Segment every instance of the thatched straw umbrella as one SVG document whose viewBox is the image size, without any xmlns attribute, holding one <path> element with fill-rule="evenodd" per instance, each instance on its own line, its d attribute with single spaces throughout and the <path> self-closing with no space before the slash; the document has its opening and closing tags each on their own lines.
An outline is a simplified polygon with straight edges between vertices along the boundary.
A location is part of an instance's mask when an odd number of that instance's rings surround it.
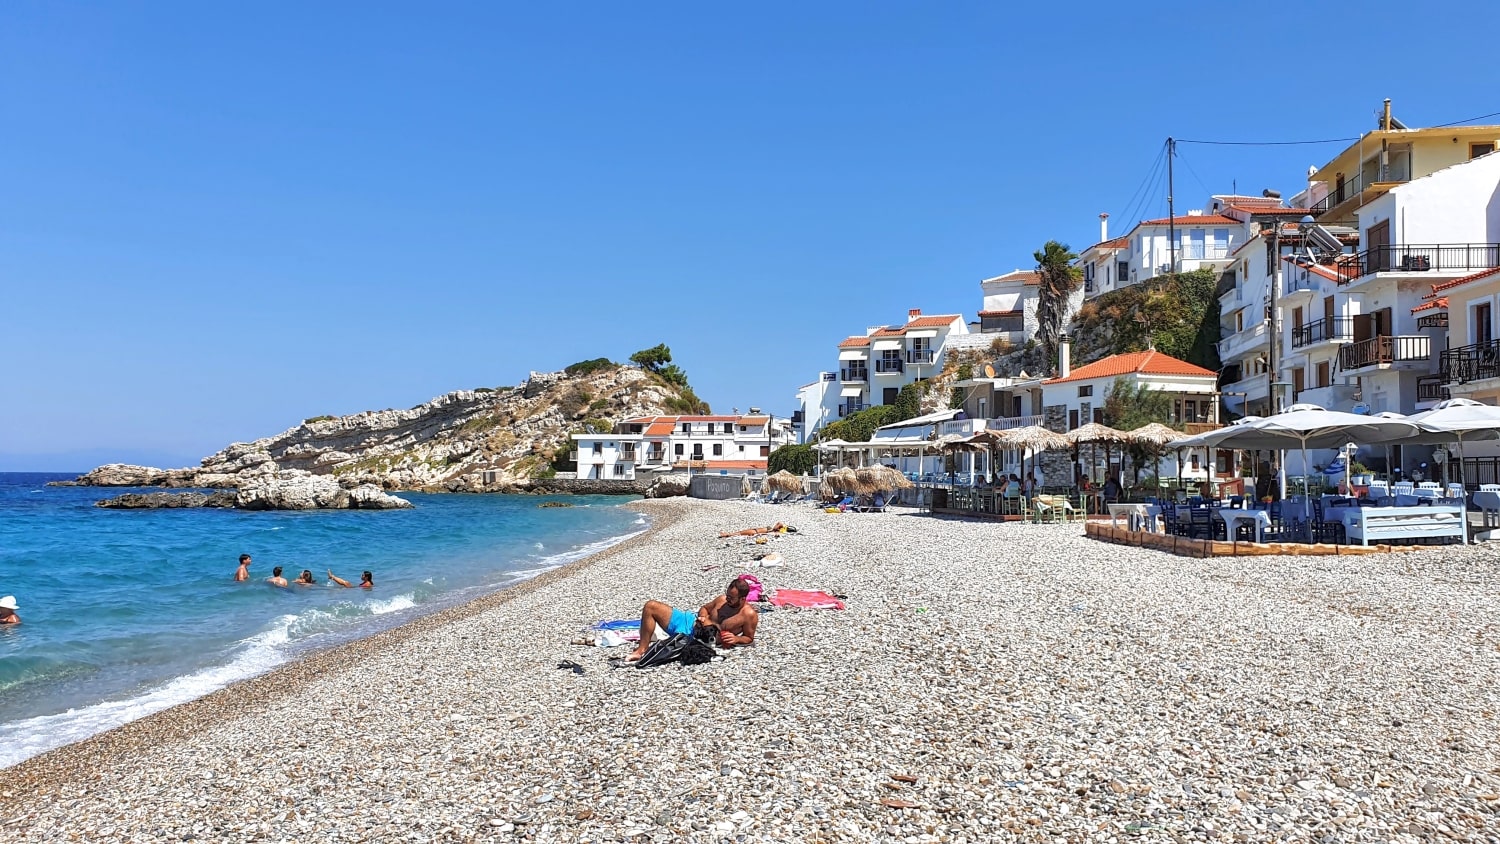
<svg viewBox="0 0 1500 844">
<path fill-rule="evenodd" d="M 846 467 L 842 467 L 826 474 L 825 479 L 836 493 L 859 492 L 859 484 L 854 470 Z"/>
<path fill-rule="evenodd" d="M 826 475 L 820 482 L 817 491 L 818 500 L 826 502 L 833 500 L 840 493 Z"/>
<path fill-rule="evenodd" d="M 891 490 L 909 489 L 915 486 L 903 473 L 893 467 L 885 466 L 876 467 L 881 479 L 882 489 Z"/>
<path fill-rule="evenodd" d="M 1023 449 L 1023 458 L 1028 451 L 1031 455 L 1033 460 L 1036 453 L 1053 449 L 1069 447 L 1070 443 L 1066 437 L 1041 426 L 1033 425 L 1019 428 L 1009 429 L 998 432 L 1003 442 L 1010 446 Z M 1025 468 L 1023 460 L 1023 472 Z"/>
<path fill-rule="evenodd" d="M 781 470 L 767 477 L 765 487 L 769 489 L 785 492 L 798 493 L 802 492 L 802 482 L 798 477 L 785 470 Z"/>
<path fill-rule="evenodd" d="M 1096 455 L 1097 444 L 1104 443 L 1106 451 L 1106 472 L 1109 464 L 1110 446 L 1114 444 L 1128 442 L 1128 438 L 1125 433 L 1099 423 L 1089 423 L 1067 433 L 1066 437 L 1074 446 L 1089 444 L 1091 448 L 1090 468 L 1092 468 Z"/>
<path fill-rule="evenodd" d="M 1155 457 L 1155 475 L 1157 488 L 1152 494 L 1159 495 L 1161 490 L 1160 467 L 1160 459 L 1168 444 L 1187 437 L 1188 435 L 1159 422 L 1154 422 L 1126 432 L 1129 441 L 1149 446 Z"/>
</svg>

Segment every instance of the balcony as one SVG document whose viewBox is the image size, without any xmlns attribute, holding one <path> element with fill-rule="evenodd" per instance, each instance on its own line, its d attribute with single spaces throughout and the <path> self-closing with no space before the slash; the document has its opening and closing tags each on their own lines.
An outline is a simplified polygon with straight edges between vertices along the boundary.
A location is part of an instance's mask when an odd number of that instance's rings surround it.
<svg viewBox="0 0 1500 844">
<path fill-rule="evenodd" d="M 874 362 L 875 372 L 879 374 L 897 373 L 904 372 L 904 361 L 898 358 L 894 359 L 882 359 Z"/>
<path fill-rule="evenodd" d="M 983 430 L 1006 430 L 1034 425 L 1041 426 L 1044 422 L 1043 415 L 1023 415 L 1019 416 L 982 419 L 966 419 L 950 420 L 939 423 L 937 431 L 938 437 L 954 434 L 967 436 Z"/>
<path fill-rule="evenodd" d="M 1266 345 L 1268 332 L 1268 323 L 1263 321 L 1255 325 L 1237 332 L 1219 341 L 1217 345 L 1221 360 L 1228 360 L 1236 358 L 1257 347 Z"/>
<path fill-rule="evenodd" d="M 646 464 L 661 464 L 667 462 L 666 454 L 664 450 L 646 451 Z"/>
<path fill-rule="evenodd" d="M 1375 247 L 1337 261 L 1333 269 L 1337 272 L 1340 284 L 1347 284 L 1366 275 L 1385 272 L 1415 273 L 1436 272 L 1455 273 L 1495 268 L 1500 265 L 1500 244 L 1483 243 L 1478 244 L 1402 245 L 1391 245 Z"/>
<path fill-rule="evenodd" d="M 1444 401 L 1451 398 L 1450 390 L 1443 386 L 1444 377 L 1440 375 L 1431 375 L 1418 378 L 1416 386 L 1416 403 Z"/>
<path fill-rule="evenodd" d="M 1329 221 L 1353 219 L 1352 213 L 1363 205 L 1379 197 L 1395 186 L 1410 180 L 1409 176 L 1404 178 L 1397 174 L 1388 174 L 1382 181 L 1368 180 L 1361 173 L 1339 185 L 1331 185 L 1329 194 L 1310 208 L 1311 215 L 1320 219 L 1327 217 Z"/>
<path fill-rule="evenodd" d="M 911 349 L 906 352 L 906 363 L 911 364 L 929 365 L 933 363 L 935 359 L 935 349 L 924 348 L 922 349 Z"/>
<path fill-rule="evenodd" d="M 637 452 L 634 450 L 621 450 L 618 454 L 616 462 L 627 462 L 632 463 L 636 462 Z"/>
<path fill-rule="evenodd" d="M 844 382 L 864 382 L 868 381 L 868 370 L 864 367 L 843 368 L 840 373 L 840 380 Z"/>
<path fill-rule="evenodd" d="M 1293 328 L 1291 345 L 1293 349 L 1331 341 L 1350 341 L 1353 336 L 1353 317 L 1333 317 L 1322 319 Z"/>
<path fill-rule="evenodd" d="M 840 404 L 838 408 L 838 416 L 844 417 L 865 409 L 869 406 L 862 403 L 851 403 Z"/>
<path fill-rule="evenodd" d="M 1430 339 L 1425 336 L 1380 336 L 1343 346 L 1339 351 L 1341 368 L 1346 371 L 1369 367 L 1416 362 L 1426 363 L 1431 357 Z"/>
<path fill-rule="evenodd" d="M 1044 422 L 1044 415 L 1023 415 L 1018 416 L 995 418 L 986 420 L 986 428 L 993 430 L 1002 430 L 1033 426 L 1042 426 Z"/>
<path fill-rule="evenodd" d="M 1351 385 L 1325 385 L 1320 387 L 1312 387 L 1304 389 L 1296 393 L 1293 398 L 1294 403 L 1306 403 L 1316 405 L 1325 409 L 1350 411 L 1355 403 L 1356 388 Z"/>
<path fill-rule="evenodd" d="M 1500 377 L 1500 341 L 1493 340 L 1447 350 L 1440 353 L 1438 374 L 1444 384 L 1462 383 Z"/>
</svg>

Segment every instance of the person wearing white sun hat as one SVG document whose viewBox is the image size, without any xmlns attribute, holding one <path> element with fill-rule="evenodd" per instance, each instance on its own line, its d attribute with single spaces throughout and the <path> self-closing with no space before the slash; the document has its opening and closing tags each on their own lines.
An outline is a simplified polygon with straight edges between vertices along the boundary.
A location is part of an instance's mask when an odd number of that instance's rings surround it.
<svg viewBox="0 0 1500 844">
<path fill-rule="evenodd" d="M 21 619 L 16 612 L 18 605 L 14 596 L 8 595 L 0 598 L 0 624 L 15 624 L 20 623 Z"/>
</svg>

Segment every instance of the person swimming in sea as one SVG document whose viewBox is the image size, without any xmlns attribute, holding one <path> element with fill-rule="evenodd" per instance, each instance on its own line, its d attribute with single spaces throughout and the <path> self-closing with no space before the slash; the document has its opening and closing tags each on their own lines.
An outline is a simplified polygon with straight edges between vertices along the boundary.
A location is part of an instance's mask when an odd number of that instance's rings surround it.
<svg viewBox="0 0 1500 844">
<path fill-rule="evenodd" d="M 282 575 L 283 568 L 279 566 L 273 568 L 273 576 L 265 581 L 273 586 L 285 588 L 289 584 Z"/>
<path fill-rule="evenodd" d="M 374 588 L 372 571 L 366 570 L 362 572 L 361 581 L 357 587 L 367 589 Z M 354 588 L 355 585 L 333 574 L 331 570 L 327 571 L 329 581 L 345 588 Z"/>
<path fill-rule="evenodd" d="M 8 595 L 0 598 L 0 625 L 18 624 L 22 621 L 16 611 L 18 608 L 18 604 L 14 596 Z"/>
<path fill-rule="evenodd" d="M 238 567 L 234 575 L 234 581 L 239 582 L 245 582 L 249 580 L 249 567 L 252 561 L 251 555 L 247 554 L 241 554 L 238 563 Z"/>
<path fill-rule="evenodd" d="M 295 585 L 317 585 L 311 571 L 309 570 L 303 570 L 301 574 L 292 582 Z"/>
</svg>

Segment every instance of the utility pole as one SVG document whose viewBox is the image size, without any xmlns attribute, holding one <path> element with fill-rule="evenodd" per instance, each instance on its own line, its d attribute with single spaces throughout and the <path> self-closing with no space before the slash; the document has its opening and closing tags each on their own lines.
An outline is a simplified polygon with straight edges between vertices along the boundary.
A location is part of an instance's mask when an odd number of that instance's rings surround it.
<svg viewBox="0 0 1500 844">
<path fill-rule="evenodd" d="M 1279 378 L 1280 356 L 1279 352 L 1281 339 L 1278 297 L 1281 274 L 1281 258 L 1280 254 L 1281 224 L 1279 220 L 1272 220 L 1271 255 L 1271 285 L 1269 322 L 1268 379 L 1269 387 L 1268 398 L 1272 415 L 1282 410 Z M 1284 455 L 1277 451 L 1277 480 L 1280 499 L 1285 500 L 1287 493 Z M 1304 465 L 1304 476 L 1307 471 Z"/>
<path fill-rule="evenodd" d="M 1169 207 L 1169 241 L 1170 257 L 1169 272 L 1173 274 L 1177 273 L 1177 242 L 1175 234 L 1174 180 L 1173 160 L 1175 155 L 1175 140 L 1169 136 L 1167 140 L 1168 174 L 1169 180 L 1167 199 Z"/>
</svg>

